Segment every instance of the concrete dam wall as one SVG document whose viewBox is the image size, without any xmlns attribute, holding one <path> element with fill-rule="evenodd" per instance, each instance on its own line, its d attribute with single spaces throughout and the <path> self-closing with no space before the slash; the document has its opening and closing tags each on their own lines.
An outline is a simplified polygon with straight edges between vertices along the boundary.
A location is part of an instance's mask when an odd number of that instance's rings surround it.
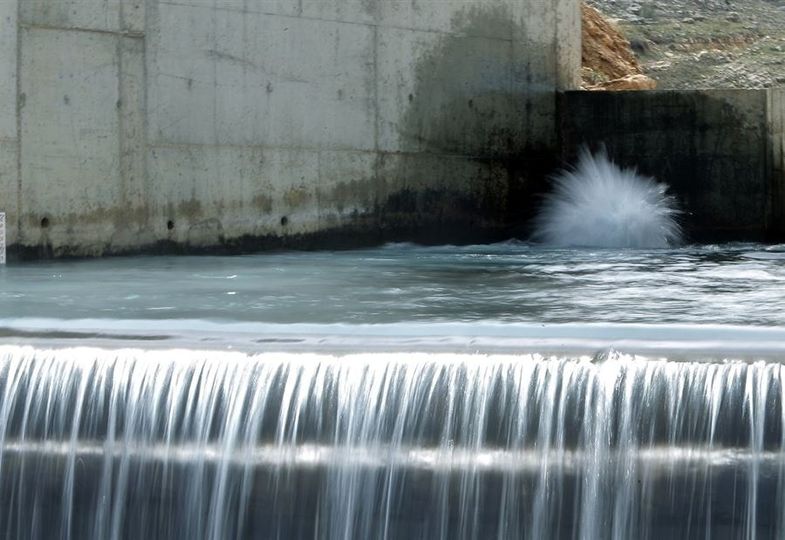
<svg viewBox="0 0 785 540">
<path fill-rule="evenodd" d="M 0 7 L 0 212 L 6 212 L 10 254 L 37 256 L 95 255 L 160 249 L 240 248 L 321 245 L 331 238 L 348 244 L 395 239 L 471 239 L 507 232 L 546 174 L 557 164 L 556 90 L 576 88 L 580 62 L 580 14 L 577 0 L 275 0 L 185 0 L 175 3 L 152 0 L 5 0 Z"/>
</svg>

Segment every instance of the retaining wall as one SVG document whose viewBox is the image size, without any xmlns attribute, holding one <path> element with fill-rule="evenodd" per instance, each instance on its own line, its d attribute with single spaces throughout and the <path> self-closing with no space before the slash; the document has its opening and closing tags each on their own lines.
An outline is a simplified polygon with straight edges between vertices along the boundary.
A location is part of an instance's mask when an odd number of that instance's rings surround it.
<svg viewBox="0 0 785 540">
<path fill-rule="evenodd" d="M 576 87 L 580 61 L 580 16 L 577 0 L 208 0 L 6 0 L 0 5 L 0 211 L 7 212 L 10 253 L 36 256 L 93 255 L 150 249 L 253 248 L 275 245 L 305 246 L 335 240 L 348 244 L 397 238 L 448 239 L 500 234 L 513 226 L 557 154 L 556 89 Z"/>
<path fill-rule="evenodd" d="M 604 144 L 613 159 L 624 166 L 633 167 L 668 184 L 672 193 L 677 196 L 684 214 L 682 219 L 690 240 L 780 240 L 785 237 L 785 109 L 785 89 L 762 89 L 758 90 L 712 90 L 633 92 L 565 92 L 561 102 L 561 138 L 564 163 L 573 162 L 578 149 L 583 145 L 594 147 Z"/>
</svg>

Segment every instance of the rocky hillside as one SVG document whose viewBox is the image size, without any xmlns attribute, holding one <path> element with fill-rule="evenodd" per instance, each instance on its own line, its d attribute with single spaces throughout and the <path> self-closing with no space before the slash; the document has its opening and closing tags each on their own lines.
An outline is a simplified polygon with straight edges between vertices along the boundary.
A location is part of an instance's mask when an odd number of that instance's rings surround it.
<svg viewBox="0 0 785 540">
<path fill-rule="evenodd" d="M 785 86 L 785 0 L 589 0 L 589 4 L 597 8 L 617 26 L 630 41 L 643 72 L 656 80 L 659 88 L 707 88 L 711 87 L 748 88 Z"/>
<path fill-rule="evenodd" d="M 582 7 L 582 85 L 584 89 L 599 90 L 653 89 L 656 85 L 653 80 L 645 76 L 628 40 L 618 28 L 604 17 L 597 9 L 585 4 Z"/>
</svg>

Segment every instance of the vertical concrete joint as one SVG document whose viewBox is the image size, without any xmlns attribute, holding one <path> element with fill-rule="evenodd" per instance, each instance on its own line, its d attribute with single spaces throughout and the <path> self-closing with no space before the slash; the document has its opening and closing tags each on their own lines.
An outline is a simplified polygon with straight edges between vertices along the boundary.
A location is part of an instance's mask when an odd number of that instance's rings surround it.
<svg viewBox="0 0 785 540">
<path fill-rule="evenodd" d="M 16 194 L 17 198 L 16 205 L 16 232 L 15 237 L 17 243 L 22 243 L 23 236 L 22 219 L 23 210 L 22 183 L 22 108 L 23 104 L 22 85 L 22 41 L 21 14 L 21 4 L 22 0 L 16 0 L 16 19 L 14 23 L 16 35 L 16 49 L 15 53 L 16 69 L 16 98 L 15 102 L 16 122 L 16 161 L 17 187 Z"/>
<path fill-rule="evenodd" d="M 562 90 L 573 90 L 580 87 L 580 80 L 582 36 L 582 26 L 580 0 L 555 0 L 556 12 L 556 28 L 555 35 L 556 59 L 557 89 Z"/>
<path fill-rule="evenodd" d="M 766 175 L 769 180 L 770 191 L 767 212 L 767 223 L 770 237 L 779 239 L 785 236 L 785 90 L 778 88 L 766 89 L 766 136 L 767 168 Z"/>
</svg>

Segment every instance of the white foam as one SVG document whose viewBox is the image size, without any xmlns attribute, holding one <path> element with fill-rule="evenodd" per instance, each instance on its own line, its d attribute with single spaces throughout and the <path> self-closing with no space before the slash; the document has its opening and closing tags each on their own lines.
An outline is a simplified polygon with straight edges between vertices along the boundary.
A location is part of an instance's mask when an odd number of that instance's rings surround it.
<svg viewBox="0 0 785 540">
<path fill-rule="evenodd" d="M 674 198 L 667 194 L 667 187 L 651 178 L 639 175 L 634 169 L 622 169 L 611 161 L 604 152 L 594 155 L 584 149 L 575 169 L 562 171 L 555 179 L 555 190 L 548 196 L 536 222 L 535 240 L 557 247 L 655 248 L 665 248 L 679 244 L 681 240 L 681 230 L 675 218 L 678 214 Z"/>
</svg>

